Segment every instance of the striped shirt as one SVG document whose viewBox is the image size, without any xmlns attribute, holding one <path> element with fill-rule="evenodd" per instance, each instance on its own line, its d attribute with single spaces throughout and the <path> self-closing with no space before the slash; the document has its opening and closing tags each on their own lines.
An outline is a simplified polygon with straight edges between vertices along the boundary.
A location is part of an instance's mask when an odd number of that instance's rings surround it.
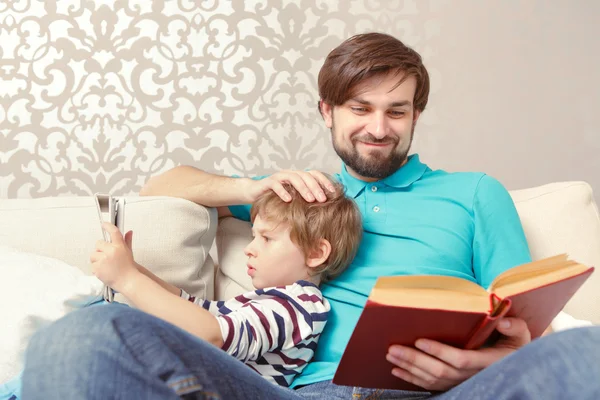
<svg viewBox="0 0 600 400">
<path fill-rule="evenodd" d="M 299 374 L 313 357 L 320 336 L 326 323 L 330 307 L 317 286 L 307 281 L 299 281 L 291 285 L 266 288 L 243 294 L 227 301 L 211 301 L 195 298 L 182 290 L 181 297 L 201 306 L 217 317 L 221 330 L 224 343 L 222 347 L 224 351 L 245 363 L 268 380 L 276 384 L 289 387 L 295 376 Z"/>
</svg>

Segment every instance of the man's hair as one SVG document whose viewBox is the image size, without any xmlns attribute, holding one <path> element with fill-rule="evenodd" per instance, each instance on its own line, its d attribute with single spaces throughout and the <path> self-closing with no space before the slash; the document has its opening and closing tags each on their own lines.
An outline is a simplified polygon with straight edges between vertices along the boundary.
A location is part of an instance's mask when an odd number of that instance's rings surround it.
<svg viewBox="0 0 600 400">
<path fill-rule="evenodd" d="M 293 243 L 300 248 L 306 258 L 318 247 L 320 239 L 326 239 L 331 245 L 331 253 L 324 263 L 313 271 L 320 275 L 321 282 L 326 282 L 340 275 L 352 262 L 358 249 L 363 231 L 360 211 L 353 200 L 346 196 L 343 185 L 333 180 L 334 193 L 323 187 L 327 198 L 326 202 L 307 202 L 295 188 L 289 184 L 282 184 L 293 199 L 289 202 L 285 202 L 273 191 L 266 192 L 253 203 L 251 210 L 251 219 L 253 223 L 257 215 L 268 221 L 287 225 L 290 230 L 290 238 Z"/>
<path fill-rule="evenodd" d="M 377 76 L 384 76 L 388 74 L 394 74 L 401 77 L 394 88 L 400 85 L 410 76 L 414 76 L 417 83 L 414 100 L 414 109 L 419 112 L 424 110 L 427 104 L 430 86 L 428 73 L 419 54 L 392 36 L 381 33 L 368 33 L 352 36 L 329 53 L 318 75 L 318 84 L 320 99 L 326 103 L 336 107 L 357 96 L 357 86 L 365 80 Z"/>
</svg>

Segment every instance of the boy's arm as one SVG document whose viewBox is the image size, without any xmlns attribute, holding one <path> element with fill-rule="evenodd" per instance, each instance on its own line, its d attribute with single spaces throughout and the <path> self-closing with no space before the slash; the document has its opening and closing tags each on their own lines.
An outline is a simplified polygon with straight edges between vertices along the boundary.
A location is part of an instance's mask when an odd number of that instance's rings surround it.
<svg viewBox="0 0 600 400">
<path fill-rule="evenodd" d="M 168 283 L 163 280 L 141 265 L 136 263 L 136 266 L 139 272 L 151 279 L 158 284 L 163 288 L 169 292 L 180 297 L 181 293 L 181 289 L 173 285 Z"/>
<path fill-rule="evenodd" d="M 121 289 L 121 293 L 137 308 L 164 320 L 220 348 L 223 344 L 221 329 L 216 317 L 203 308 L 179 297 L 180 290 L 171 285 L 178 293 L 174 293 L 157 282 L 143 272 L 136 275 Z"/>
<path fill-rule="evenodd" d="M 219 347 L 223 344 L 221 329 L 215 317 L 206 310 L 180 297 L 180 289 L 163 281 L 134 261 L 132 250 L 132 231 L 127 232 L 124 237 L 114 224 L 104 222 L 101 227 L 112 237 L 110 242 L 99 240 L 95 249 L 90 256 L 92 272 L 100 280 L 126 297 L 133 305 L 139 309 L 169 322 Z"/>
</svg>

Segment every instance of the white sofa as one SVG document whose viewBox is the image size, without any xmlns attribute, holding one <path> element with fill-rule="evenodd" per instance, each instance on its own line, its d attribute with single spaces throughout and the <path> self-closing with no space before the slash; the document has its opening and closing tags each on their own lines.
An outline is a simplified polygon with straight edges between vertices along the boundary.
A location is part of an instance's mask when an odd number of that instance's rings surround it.
<svg viewBox="0 0 600 400">
<path fill-rule="evenodd" d="M 249 224 L 232 218 L 224 218 L 217 229 L 216 211 L 181 199 L 165 197 L 128 197 L 125 215 L 125 229 L 134 231 L 133 249 L 136 260 L 167 280 L 193 294 L 210 298 L 226 299 L 253 287 L 245 271 L 244 247 L 251 237 Z M 22 250 L 60 259 L 89 273 L 88 257 L 101 233 L 93 197 L 63 197 L 32 199 L 0 199 L 0 244 Z M 562 182 L 511 192 L 521 218 L 534 260 L 565 252 L 578 261 L 588 265 L 600 266 L 600 219 L 590 186 L 583 182 Z M 600 324 L 600 272 L 596 272 L 567 305 L 565 311 L 576 318 Z"/>
</svg>

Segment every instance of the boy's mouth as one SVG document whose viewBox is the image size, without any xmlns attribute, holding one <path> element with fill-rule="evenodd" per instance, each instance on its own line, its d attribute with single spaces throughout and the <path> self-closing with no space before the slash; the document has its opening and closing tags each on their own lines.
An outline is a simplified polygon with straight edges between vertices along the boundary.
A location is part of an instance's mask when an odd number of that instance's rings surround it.
<svg viewBox="0 0 600 400">
<path fill-rule="evenodd" d="M 256 269 L 252 266 L 249 264 L 247 264 L 247 274 L 251 277 L 253 277 L 255 273 Z"/>
</svg>

